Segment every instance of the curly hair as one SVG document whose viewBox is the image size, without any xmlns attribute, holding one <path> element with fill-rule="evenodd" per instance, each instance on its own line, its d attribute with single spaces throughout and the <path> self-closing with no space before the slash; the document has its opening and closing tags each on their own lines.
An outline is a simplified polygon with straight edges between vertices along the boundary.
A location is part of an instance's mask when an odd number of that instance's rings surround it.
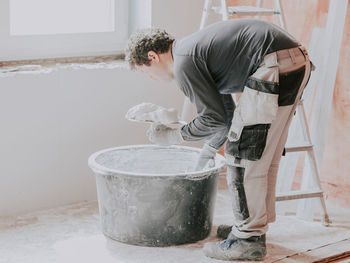
<svg viewBox="0 0 350 263">
<path fill-rule="evenodd" d="M 165 31 L 160 29 L 144 29 L 134 32 L 130 37 L 127 46 L 125 50 L 125 59 L 129 64 L 132 69 L 134 69 L 136 65 L 150 65 L 150 61 L 148 57 L 148 52 L 153 51 L 160 54 L 165 53 L 169 50 L 169 46 L 174 42 L 174 38 Z"/>
</svg>

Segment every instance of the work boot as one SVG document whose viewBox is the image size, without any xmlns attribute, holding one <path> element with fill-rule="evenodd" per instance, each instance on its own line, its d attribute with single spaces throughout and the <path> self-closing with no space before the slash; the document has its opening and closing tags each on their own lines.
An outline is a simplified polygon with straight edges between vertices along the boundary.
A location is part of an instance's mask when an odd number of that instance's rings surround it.
<svg viewBox="0 0 350 263">
<path fill-rule="evenodd" d="M 254 236 L 247 239 L 243 239 L 236 237 L 231 233 L 226 240 L 219 242 L 214 242 L 206 243 L 203 248 L 204 254 L 208 257 L 221 260 L 261 260 L 265 257 L 266 253 L 266 247 L 265 234 L 261 236 Z"/>
<path fill-rule="evenodd" d="M 232 224 L 231 226 L 229 225 L 219 225 L 217 231 L 217 236 L 224 239 L 227 239 L 229 234 L 231 233 L 232 229 Z"/>
</svg>

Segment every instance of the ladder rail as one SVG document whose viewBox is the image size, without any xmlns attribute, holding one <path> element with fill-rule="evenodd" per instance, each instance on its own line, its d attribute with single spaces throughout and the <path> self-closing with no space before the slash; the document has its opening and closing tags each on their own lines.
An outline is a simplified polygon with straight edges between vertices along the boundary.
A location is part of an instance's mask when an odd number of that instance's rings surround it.
<svg viewBox="0 0 350 263">
<path fill-rule="evenodd" d="M 263 4 L 263 0 L 257 0 L 256 5 L 256 7 L 261 8 L 261 7 Z M 253 18 L 260 19 L 260 15 L 258 15 Z"/>
<path fill-rule="evenodd" d="M 303 99 L 300 99 L 296 108 L 298 115 L 299 122 L 301 126 L 302 134 L 306 142 L 307 140 L 307 145 L 299 147 L 292 147 L 288 148 L 293 150 L 288 151 L 286 148 L 286 152 L 293 152 L 297 152 L 298 148 L 299 148 L 299 151 L 306 151 L 308 156 L 311 161 L 311 165 L 312 169 L 311 176 L 316 188 L 315 192 L 313 192 L 317 195 L 312 197 L 318 197 L 323 211 L 322 217 L 322 221 L 325 226 L 327 226 L 331 223 L 328 215 L 325 203 L 323 191 L 321 189 L 320 173 L 318 167 L 312 142 L 308 123 L 303 101 Z M 300 195 L 299 198 L 293 198 L 298 199 L 311 198 L 307 196 Z M 305 188 L 299 191 L 306 191 Z M 289 200 L 285 199 L 281 198 L 284 200 Z M 303 188 L 303 184 L 302 187 Z"/>
<path fill-rule="evenodd" d="M 287 27 L 284 14 L 282 5 L 281 4 L 280 0 L 274 0 L 274 4 L 276 8 L 276 9 L 279 13 L 278 17 L 279 19 L 279 23 L 282 28 L 286 30 L 287 30 Z"/>
<path fill-rule="evenodd" d="M 221 7 L 222 17 L 223 21 L 229 20 L 228 19 L 228 11 L 227 4 L 226 0 L 220 0 L 221 2 Z"/>
<path fill-rule="evenodd" d="M 308 155 L 311 160 L 311 163 L 314 173 L 312 173 L 313 179 L 319 189 L 321 189 L 320 171 L 319 171 L 315 154 L 314 148 L 312 148 L 312 150 L 307 152 Z M 305 134 L 308 139 L 308 140 L 311 144 L 311 137 L 309 127 L 307 122 L 307 118 L 304 106 L 302 99 L 299 104 L 299 107 L 302 115 L 301 116 L 303 128 Z M 330 220 L 327 211 L 325 203 L 324 196 L 322 195 L 319 200 L 323 210 L 323 222 L 326 226 L 330 224 Z"/>
<path fill-rule="evenodd" d="M 202 15 L 200 25 L 200 29 L 203 29 L 205 25 L 208 18 L 209 13 L 211 4 L 212 2 L 212 0 L 205 0 L 204 7 L 202 13 Z"/>
<path fill-rule="evenodd" d="M 311 137 L 308 124 L 304 106 L 303 104 L 303 100 L 300 100 L 298 107 L 299 107 L 301 116 L 300 117 L 300 124 L 301 122 L 303 132 L 307 139 L 311 146 L 312 145 L 311 138 Z M 307 153 L 310 157 L 312 161 L 313 169 L 315 171 L 316 175 L 314 179 L 315 179 L 318 187 L 321 188 L 320 175 L 314 151 L 314 147 L 312 147 L 312 150 L 307 152 Z"/>
</svg>

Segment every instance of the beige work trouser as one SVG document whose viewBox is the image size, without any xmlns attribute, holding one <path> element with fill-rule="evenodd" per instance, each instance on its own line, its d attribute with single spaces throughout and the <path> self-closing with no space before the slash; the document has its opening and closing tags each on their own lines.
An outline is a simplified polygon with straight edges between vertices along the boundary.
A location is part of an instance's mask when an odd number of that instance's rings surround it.
<svg viewBox="0 0 350 263">
<path fill-rule="evenodd" d="M 301 83 L 294 94 L 297 94 L 294 101 L 290 105 L 280 106 L 277 105 L 276 112 L 271 115 L 272 108 L 268 109 L 267 116 L 272 115 L 273 119 L 267 131 L 266 145 L 259 160 L 249 160 L 245 158 L 230 152 L 225 149 L 225 154 L 228 165 L 227 182 L 233 198 L 234 221 L 232 232 L 235 236 L 242 238 L 247 238 L 253 236 L 259 236 L 267 232 L 268 228 L 268 223 L 275 221 L 275 189 L 278 169 L 282 153 L 287 139 L 289 127 L 297 105 L 309 78 L 311 63 L 305 49 L 300 47 L 288 50 L 279 51 L 266 55 L 258 70 L 251 76 L 255 79 L 265 81 L 279 83 L 280 78 L 284 77 L 284 83 L 288 83 L 288 76 L 293 72 L 305 70 L 298 83 Z M 243 110 L 243 105 L 239 105 L 241 100 L 237 103 L 237 108 Z M 241 115 L 244 117 L 244 113 L 235 112 L 236 116 Z M 276 63 L 271 65 L 271 60 Z M 243 129 L 236 128 L 239 132 Z M 251 125 L 254 123 L 247 123 Z"/>
</svg>

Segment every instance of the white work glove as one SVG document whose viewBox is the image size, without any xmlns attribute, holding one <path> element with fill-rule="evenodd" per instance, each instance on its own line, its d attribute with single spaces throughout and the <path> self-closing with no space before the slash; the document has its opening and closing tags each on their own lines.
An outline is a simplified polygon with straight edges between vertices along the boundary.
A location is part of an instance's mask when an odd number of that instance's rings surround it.
<svg viewBox="0 0 350 263">
<path fill-rule="evenodd" d="M 215 166 L 215 161 L 214 159 L 216 155 L 217 150 L 205 143 L 200 153 L 199 157 L 195 166 L 195 171 L 199 171 L 204 169 L 206 167 L 211 168 Z"/>
<path fill-rule="evenodd" d="M 149 140 L 154 143 L 163 146 L 167 146 L 171 145 L 180 144 L 184 142 L 179 128 L 171 128 L 165 125 L 161 124 L 152 124 L 149 129 L 148 129 L 146 134 L 147 134 Z"/>
</svg>

